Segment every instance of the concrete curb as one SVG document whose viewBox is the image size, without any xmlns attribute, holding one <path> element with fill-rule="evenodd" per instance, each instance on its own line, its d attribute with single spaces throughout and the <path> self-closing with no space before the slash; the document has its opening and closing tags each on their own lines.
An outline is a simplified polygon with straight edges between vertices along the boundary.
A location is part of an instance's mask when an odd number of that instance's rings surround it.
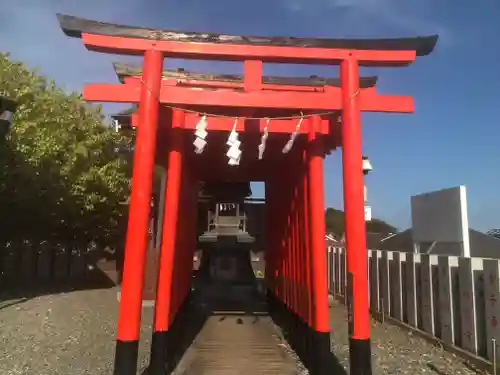
<svg viewBox="0 0 500 375">
<path fill-rule="evenodd" d="M 147 308 L 154 307 L 155 303 L 155 301 L 153 300 L 143 300 L 142 303 L 142 308 L 149 307 Z M 117 293 L 117 301 L 120 302 L 121 297 L 121 293 L 119 290 Z"/>
</svg>

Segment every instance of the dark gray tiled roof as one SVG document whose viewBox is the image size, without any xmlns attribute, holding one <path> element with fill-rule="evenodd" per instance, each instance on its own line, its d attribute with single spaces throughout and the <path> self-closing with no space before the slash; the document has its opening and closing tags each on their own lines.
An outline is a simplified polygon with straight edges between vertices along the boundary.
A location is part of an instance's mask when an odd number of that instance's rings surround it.
<svg viewBox="0 0 500 375">
<path fill-rule="evenodd" d="M 471 256 L 475 257 L 500 259 L 500 240 L 494 237 L 473 229 L 469 229 L 469 238 L 470 242 Z M 383 250 L 409 252 L 413 252 L 413 247 L 412 230 L 409 229 L 379 242 L 378 246 L 368 247 L 373 249 L 376 248 Z M 448 244 L 443 244 L 437 243 L 432 250 L 430 254 L 447 255 L 458 255 L 459 249 L 454 249 Z"/>
</svg>

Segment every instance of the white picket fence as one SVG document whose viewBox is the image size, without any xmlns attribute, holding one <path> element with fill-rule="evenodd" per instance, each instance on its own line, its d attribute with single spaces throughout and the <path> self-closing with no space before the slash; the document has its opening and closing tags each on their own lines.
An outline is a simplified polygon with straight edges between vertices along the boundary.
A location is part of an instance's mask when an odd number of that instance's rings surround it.
<svg viewBox="0 0 500 375">
<path fill-rule="evenodd" d="M 498 346 L 494 342 L 500 343 L 500 261 L 495 259 L 468 258 L 373 250 L 368 250 L 368 269 L 370 304 L 372 311 L 379 313 L 383 311 L 385 315 L 421 330 L 451 346 L 460 348 L 474 355 L 493 360 L 494 352 L 498 359 Z M 346 257 L 344 248 L 328 247 L 328 267 L 329 293 L 337 297 L 345 297 L 346 283 Z"/>
</svg>

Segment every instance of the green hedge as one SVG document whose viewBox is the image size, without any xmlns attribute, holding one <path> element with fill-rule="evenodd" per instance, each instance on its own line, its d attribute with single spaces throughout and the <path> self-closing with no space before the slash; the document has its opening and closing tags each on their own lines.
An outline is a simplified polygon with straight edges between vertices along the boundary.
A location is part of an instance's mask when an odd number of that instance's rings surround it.
<svg viewBox="0 0 500 375">
<path fill-rule="evenodd" d="M 11 132 L 0 143 L 0 241 L 34 240 L 95 241 L 104 245 L 115 243 L 122 236 L 126 206 L 118 203 L 126 200 L 129 193 L 130 177 L 128 162 L 124 156 L 115 152 L 116 148 L 129 146 L 132 141 L 104 125 L 104 118 L 99 107 L 86 104 L 79 94 L 65 92 L 35 70 L 31 71 L 23 64 L 9 58 L 8 54 L 0 54 L 0 95 L 17 101 L 18 105 Z"/>
</svg>

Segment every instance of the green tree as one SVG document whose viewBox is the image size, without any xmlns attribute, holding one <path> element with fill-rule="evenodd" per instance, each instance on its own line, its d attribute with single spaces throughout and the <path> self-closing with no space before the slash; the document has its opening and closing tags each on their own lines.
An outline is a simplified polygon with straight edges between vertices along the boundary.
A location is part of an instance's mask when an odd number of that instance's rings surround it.
<svg viewBox="0 0 500 375">
<path fill-rule="evenodd" d="M 395 233 L 398 231 L 397 228 L 380 219 L 372 218 L 372 220 L 368 222 L 367 223 L 367 232 L 376 233 L 382 233 L 386 234 L 391 233 Z"/>
<path fill-rule="evenodd" d="M 343 211 L 332 208 L 327 208 L 325 212 L 325 224 L 327 232 L 335 234 L 337 236 L 341 236 L 344 232 L 344 215 Z"/>
<path fill-rule="evenodd" d="M 0 54 L 0 95 L 17 101 L 18 105 L 11 132 L 0 144 L 0 221 L 2 228 L 0 234 L 4 239 L 29 239 L 45 240 L 56 236 L 58 240 L 81 241 L 93 240 L 103 243 L 116 240 L 127 207 L 118 203 L 125 200 L 129 192 L 129 168 L 125 157 L 115 152 L 116 148 L 130 146 L 131 139 L 118 134 L 104 126 L 100 107 L 90 105 L 84 102 L 80 95 L 74 93 L 68 94 L 39 74 L 26 68 L 24 64 L 11 60 L 7 54 Z"/>
<path fill-rule="evenodd" d="M 344 219 L 344 212 L 333 208 L 327 208 L 325 212 L 325 223 L 326 231 L 334 234 L 338 236 L 342 236 L 345 230 Z M 397 232 L 396 228 L 382 220 L 374 218 L 372 220 L 366 223 L 367 232 L 374 233 L 384 233 L 384 234 Z"/>
</svg>

